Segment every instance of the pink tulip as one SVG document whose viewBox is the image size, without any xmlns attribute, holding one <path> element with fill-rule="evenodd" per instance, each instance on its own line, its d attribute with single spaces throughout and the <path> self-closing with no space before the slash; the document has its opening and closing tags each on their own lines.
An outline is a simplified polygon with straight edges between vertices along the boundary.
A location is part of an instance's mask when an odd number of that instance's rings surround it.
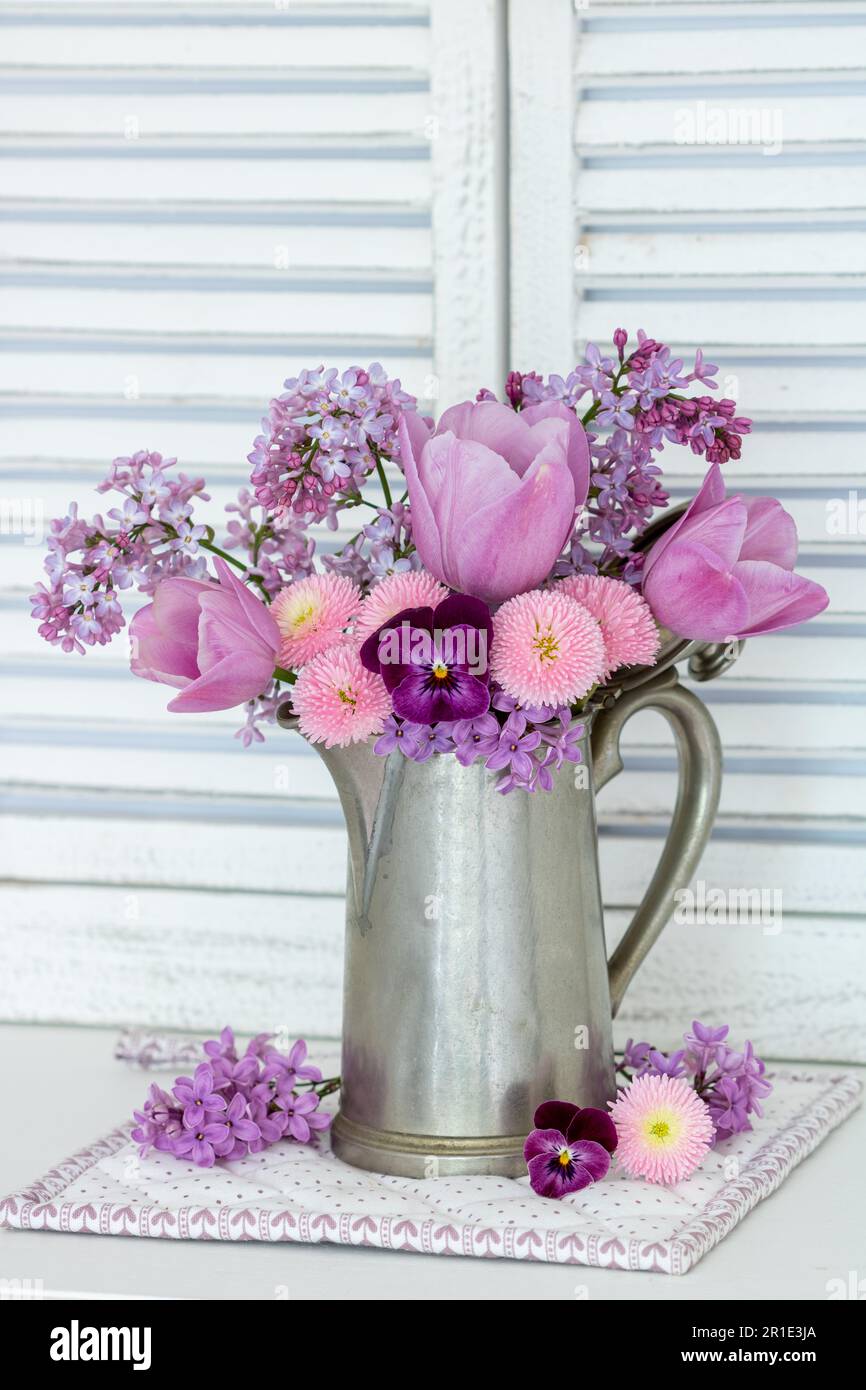
<svg viewBox="0 0 866 1390">
<path fill-rule="evenodd" d="M 808 620 L 827 607 L 829 598 L 822 586 L 792 572 L 797 556 L 796 524 L 778 501 L 769 497 L 747 498 L 737 495 L 726 498 L 721 469 L 717 463 L 711 466 L 699 492 L 682 515 L 649 550 L 644 567 L 642 589 L 658 621 L 679 637 L 715 642 L 755 636 Z"/>
<path fill-rule="evenodd" d="M 182 692 L 170 702 L 167 709 L 178 712 L 204 712 L 230 708 L 261 694 L 272 677 L 280 644 L 280 633 L 267 607 L 235 575 L 223 559 L 215 559 L 219 584 L 179 577 L 165 579 L 157 586 L 153 601 L 135 615 L 129 628 L 132 647 L 131 669 L 138 676 L 179 688 Z"/>
<path fill-rule="evenodd" d="M 589 448 L 585 433 L 573 413 L 559 402 L 546 402 L 519 412 L 494 401 L 467 402 L 444 412 L 434 433 L 417 413 L 405 413 L 400 423 L 401 456 L 406 474 L 414 541 L 425 569 L 453 588 L 494 604 L 537 586 L 546 578 L 570 535 L 576 510 L 586 499 L 589 477 Z"/>
</svg>

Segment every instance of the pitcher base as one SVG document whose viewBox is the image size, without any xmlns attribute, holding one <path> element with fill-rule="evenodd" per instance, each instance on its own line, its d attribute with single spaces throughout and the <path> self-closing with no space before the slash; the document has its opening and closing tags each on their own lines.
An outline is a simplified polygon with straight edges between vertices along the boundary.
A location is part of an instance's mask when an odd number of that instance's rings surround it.
<svg viewBox="0 0 866 1390">
<path fill-rule="evenodd" d="M 384 1174 L 418 1179 L 475 1175 L 517 1177 L 525 1175 L 526 1169 L 523 1153 L 526 1135 L 461 1138 L 394 1133 L 358 1124 L 339 1111 L 331 1128 L 331 1143 L 334 1154 L 344 1162 L 363 1169 Z"/>
</svg>

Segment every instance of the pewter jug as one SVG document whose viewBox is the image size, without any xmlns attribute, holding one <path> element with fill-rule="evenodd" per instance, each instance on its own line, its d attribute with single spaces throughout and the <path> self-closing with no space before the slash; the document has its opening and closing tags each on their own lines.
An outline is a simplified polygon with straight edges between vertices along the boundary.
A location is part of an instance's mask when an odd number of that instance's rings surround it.
<svg viewBox="0 0 866 1390">
<path fill-rule="evenodd" d="M 631 978 L 672 912 L 675 891 L 689 883 L 710 833 L 719 797 L 721 754 L 716 728 L 704 704 L 680 685 L 672 668 L 649 674 L 605 707 L 583 715 L 582 763 L 560 768 L 552 791 L 498 793 L 496 779 L 480 762 L 465 768 L 449 753 L 417 763 L 396 752 L 384 759 L 373 752 L 373 742 L 319 751 L 334 779 L 344 811 L 349 837 L 341 1102 L 332 1132 L 333 1151 L 347 1162 L 374 1171 L 418 1178 L 475 1173 L 515 1176 L 525 1171 L 522 1151 L 536 1105 L 551 1097 L 603 1108 L 615 1093 L 611 1020 Z M 643 902 L 609 962 L 605 948 L 594 795 L 622 768 L 618 744 L 623 725 L 638 709 L 660 710 L 673 729 L 679 760 L 679 789 L 669 837 Z M 288 708 L 278 716 L 285 727 L 295 726 Z"/>
</svg>

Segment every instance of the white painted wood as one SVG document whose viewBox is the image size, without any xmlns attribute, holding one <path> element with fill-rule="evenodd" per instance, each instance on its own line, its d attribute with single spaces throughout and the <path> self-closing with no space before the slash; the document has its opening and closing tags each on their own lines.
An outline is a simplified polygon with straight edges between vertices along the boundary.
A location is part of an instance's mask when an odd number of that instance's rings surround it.
<svg viewBox="0 0 866 1390">
<path fill-rule="evenodd" d="M 692 231 L 685 220 L 669 220 L 657 227 L 634 216 L 621 216 L 618 221 L 590 221 L 581 232 L 587 268 L 597 275 L 697 276 L 711 277 L 750 275 L 813 275 L 828 264 L 838 265 L 845 274 L 866 273 L 866 224 L 852 219 L 834 224 L 825 222 L 799 230 L 795 220 L 754 221 L 732 226 L 721 221 L 707 223 Z M 798 220 L 809 225 L 812 220 L 808 213 L 801 213 Z"/>
<path fill-rule="evenodd" d="M 214 1030 L 230 1019 L 237 1030 L 258 1031 L 283 1024 L 299 1033 L 336 1037 L 341 1023 L 342 903 L 339 898 L 288 898 L 266 894 L 179 893 L 171 890 L 42 886 L 4 889 L 4 906 L 14 927 L 3 937 L 4 967 L 0 974 L 0 1010 L 5 1018 L 33 1021 L 144 1025 Z M 737 1036 L 750 1036 L 761 1054 L 771 1058 L 834 1058 L 863 1062 L 860 987 L 866 939 L 862 923 L 815 917 L 783 916 L 779 933 L 772 935 L 755 926 L 669 927 L 642 968 L 614 1025 L 618 1047 L 631 1035 L 670 1047 L 695 1016 L 708 1020 L 735 1018 Z M 709 976 L 705 956 L 716 953 L 707 938 L 724 935 L 724 968 Z M 628 913 L 613 910 L 606 920 L 612 946 L 627 924 Z M 755 988 L 743 1000 L 742 975 L 750 976 Z"/>
<path fill-rule="evenodd" d="M 573 73 L 576 32 L 571 8 L 559 0 L 512 0 L 508 7 L 509 20 L 511 308 L 511 365 L 520 370 L 560 373 L 573 356 L 574 274 L 586 253 L 575 227 L 575 163 L 571 144 L 575 91 Z"/>
<path fill-rule="evenodd" d="M 276 135 L 363 133 L 374 135 L 384 131 L 421 131 L 428 112 L 427 80 L 415 72 L 375 74 L 351 86 L 339 71 L 296 74 L 269 70 L 270 91 L 265 92 L 265 76 L 257 73 L 244 90 L 237 91 L 231 83 L 216 77 L 206 84 L 199 75 L 183 75 L 165 91 L 168 81 L 157 70 L 116 85 L 89 72 L 76 78 L 60 74 L 54 83 L 50 71 L 41 82 L 0 70 L 0 130 L 14 134 L 50 134 L 58 131 L 83 137 L 111 135 L 120 141 L 131 130 L 162 137 L 229 133 L 233 135 Z"/>
<path fill-rule="evenodd" d="M 323 269 L 362 269 L 427 270 L 432 257 L 429 211 L 426 204 L 365 202 L 341 207 L 337 202 L 294 207 L 272 203 L 238 209 L 237 205 L 215 203 L 202 210 L 190 204 L 155 213 L 142 203 L 77 205 L 44 210 L 35 202 L 29 205 L 17 201 L 0 204 L 0 262 L 89 264 L 238 267 L 319 271 Z"/>
<path fill-rule="evenodd" d="M 692 156 L 685 148 L 671 158 L 668 149 L 658 160 L 651 160 L 652 151 L 646 151 L 636 160 L 611 155 L 596 163 L 585 157 L 578 184 L 579 208 L 596 212 L 714 213 L 729 211 L 732 204 L 775 216 L 779 211 L 808 210 L 816 206 L 846 212 L 862 210 L 866 201 L 866 172 L 861 162 L 840 158 L 828 163 L 820 145 L 808 160 L 784 151 L 774 158 L 765 158 L 761 154 L 741 150 L 709 162 L 706 154 Z M 631 114 L 638 131 L 644 128 L 645 111 L 636 110 Z M 866 106 L 856 117 L 857 127 L 863 130 Z M 603 126 L 613 140 L 618 133 Z M 623 128 L 622 144 L 628 131 Z"/>
<path fill-rule="evenodd" d="M 83 206 L 140 202 L 170 218 L 165 201 L 207 208 L 224 202 L 242 207 L 267 200 L 290 209 L 319 199 L 343 205 L 370 199 L 378 204 L 408 199 L 430 201 L 429 149 L 423 139 L 386 128 L 384 135 L 360 136 L 354 127 L 340 135 L 297 135 L 293 130 L 277 138 L 269 128 L 251 140 L 230 129 L 193 136 L 157 139 L 144 128 L 136 141 L 89 134 L 85 141 L 62 133 L 3 139 L 0 150 L 3 195 L 11 199 L 44 199 L 46 187 L 58 201 L 58 211 L 75 211 L 84 193 Z"/>
<path fill-rule="evenodd" d="M 339 894 L 343 889 L 345 837 L 338 808 L 284 799 L 277 808 L 248 798 L 170 797 L 141 793 L 132 798 L 79 789 L 54 791 L 9 789 L 3 815 L 2 877 L 25 882 L 105 883 L 207 889 Z M 701 876 L 712 886 L 781 889 L 788 911 L 827 913 L 866 912 L 866 890 L 862 875 L 864 831 L 840 819 L 808 820 L 722 817 L 701 867 Z M 666 830 L 666 821 L 630 815 L 602 821 L 601 864 L 608 905 L 634 905 L 648 882 Z"/>
<path fill-rule="evenodd" d="M 752 26 L 746 32 L 738 27 L 712 27 L 712 42 L 702 42 L 707 30 L 698 30 L 690 41 L 672 42 L 670 29 L 647 30 L 626 13 L 617 22 L 605 14 L 606 6 L 593 6 L 593 16 L 588 16 L 578 58 L 578 73 L 583 80 L 612 76 L 693 77 L 696 72 L 703 74 L 854 72 L 862 70 L 864 43 L 863 15 L 856 11 L 842 12 L 843 24 L 822 24 L 821 9 L 801 13 L 799 26 L 782 28 L 772 24 L 772 13 L 764 11 L 765 23 Z M 594 25 L 600 17 L 609 21 L 603 29 Z"/>
<path fill-rule="evenodd" d="M 61 69 L 123 70 L 143 67 L 164 68 L 169 54 L 171 69 L 243 68 L 250 70 L 279 67 L 316 68 L 326 54 L 329 66 L 339 69 L 364 65 L 377 68 L 406 67 L 428 62 L 429 32 L 426 26 L 404 22 L 370 25 L 363 11 L 343 16 L 339 27 L 331 23 L 294 24 L 290 6 L 284 13 L 273 7 L 268 27 L 238 23 L 180 25 L 170 12 L 164 18 L 171 21 L 120 25 L 115 22 L 64 25 L 62 18 L 52 29 L 52 61 Z M 2 25 L 3 61 L 11 70 L 32 68 L 44 62 L 44 26 L 12 23 Z"/>
<path fill-rule="evenodd" d="M 0 330 L 26 323 L 32 329 L 75 329 L 84 325 L 100 331 L 166 333 L 192 331 L 206 333 L 255 333 L 263 323 L 282 325 L 295 334 L 311 330 L 324 335 L 371 333 L 371 337 L 404 334 L 410 339 L 428 341 L 433 326 L 429 276 L 413 277 L 411 272 L 365 272 L 362 280 L 353 273 L 328 271 L 318 279 L 308 273 L 277 270 L 238 273 L 139 271 L 76 268 L 70 271 L 42 267 L 38 269 L 9 269 L 1 276 L 6 286 L 0 290 Z"/>
<path fill-rule="evenodd" d="M 437 0 L 431 11 L 433 54 L 429 126 L 433 175 L 433 201 L 436 387 L 434 394 L 442 405 L 473 397 L 479 386 L 500 381 L 506 369 L 507 301 L 507 203 L 506 199 L 507 93 L 505 78 L 505 7 L 497 0 Z"/>
</svg>

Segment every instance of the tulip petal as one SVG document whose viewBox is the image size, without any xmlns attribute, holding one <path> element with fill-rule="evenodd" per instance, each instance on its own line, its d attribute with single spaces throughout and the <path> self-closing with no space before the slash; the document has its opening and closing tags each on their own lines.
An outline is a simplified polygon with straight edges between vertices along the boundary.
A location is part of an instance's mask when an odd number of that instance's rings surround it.
<svg viewBox="0 0 866 1390">
<path fill-rule="evenodd" d="M 191 683 L 167 705 L 172 712 L 207 712 L 231 708 L 257 696 L 266 688 L 273 674 L 273 658 L 260 653 L 241 651 L 222 659 L 207 672 Z"/>
<path fill-rule="evenodd" d="M 470 441 L 482 444 L 502 458 L 519 477 L 523 476 L 541 447 L 540 439 L 533 440 L 533 432 L 523 414 L 519 414 L 510 407 L 495 401 L 465 402 L 445 411 L 438 422 L 437 435 L 449 432 L 462 441 Z"/>
<path fill-rule="evenodd" d="M 713 463 L 707 472 L 699 490 L 682 515 L 664 531 L 648 552 L 643 571 L 644 578 L 648 575 L 652 568 L 691 519 L 711 507 L 719 504 L 725 500 L 725 485 L 719 463 Z"/>
<path fill-rule="evenodd" d="M 158 587 L 153 601 L 137 612 L 130 623 L 131 669 L 137 676 L 182 689 L 200 674 L 196 658 L 199 599 L 202 592 L 217 586 L 197 581 L 176 578 L 164 580 Z"/>
<path fill-rule="evenodd" d="M 403 415 L 398 425 L 401 459 L 405 473 L 411 510 L 413 541 L 425 567 L 436 578 L 444 580 L 440 535 L 431 503 L 422 484 L 418 466 L 422 451 L 415 455 L 413 440 Z"/>
<path fill-rule="evenodd" d="M 262 642 L 275 656 L 281 645 L 281 637 L 274 618 L 263 601 L 255 596 L 248 586 L 239 579 L 228 564 L 218 556 L 214 561 L 221 587 L 234 596 L 239 606 L 248 627 L 257 632 Z"/>
<path fill-rule="evenodd" d="M 500 492 L 495 501 L 463 517 L 449 548 L 454 561 L 453 578 L 462 590 L 493 604 L 537 586 L 547 577 L 570 532 L 574 515 L 574 487 L 565 455 L 565 440 L 551 441 L 536 458 L 516 488 Z"/>
<path fill-rule="evenodd" d="M 748 601 L 744 590 L 728 566 L 707 547 L 682 540 L 663 554 L 643 583 L 643 593 L 658 621 L 676 635 L 712 642 L 724 642 L 738 635 L 748 620 Z"/>
<path fill-rule="evenodd" d="M 573 411 L 562 402 L 553 400 L 542 402 L 522 409 L 519 417 L 534 426 L 543 419 L 561 419 L 566 422 L 568 430 L 567 458 L 574 485 L 576 510 L 582 507 L 586 499 L 589 485 L 591 461 L 590 448 L 585 429 Z"/>
<path fill-rule="evenodd" d="M 742 561 L 768 561 L 787 570 L 793 570 L 797 558 L 798 544 L 797 530 L 794 520 L 776 499 L 771 497 L 757 497 L 743 500 L 747 511 L 747 524 L 739 556 Z"/>
<path fill-rule="evenodd" d="M 828 606 L 829 597 L 821 585 L 768 561 L 746 560 L 734 565 L 734 576 L 745 592 L 749 607 L 747 622 L 735 632 L 736 636 L 744 638 L 763 634 L 809 620 Z"/>
</svg>

